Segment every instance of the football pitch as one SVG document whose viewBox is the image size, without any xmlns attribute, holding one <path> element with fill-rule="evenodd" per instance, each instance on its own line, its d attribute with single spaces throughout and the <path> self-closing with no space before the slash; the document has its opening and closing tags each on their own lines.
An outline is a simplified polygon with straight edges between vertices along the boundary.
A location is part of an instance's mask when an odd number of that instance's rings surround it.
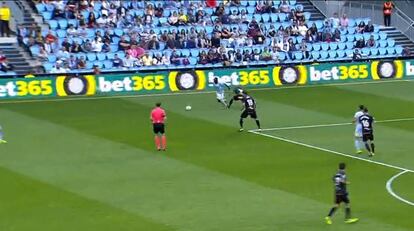
<svg viewBox="0 0 414 231">
<path fill-rule="evenodd" d="M 254 121 L 248 119 L 245 123 L 246 132 L 237 132 L 241 105 L 236 102 L 229 111 L 215 101 L 215 93 L 175 94 L 143 97 L 83 98 L 73 100 L 0 102 L 0 124 L 3 128 L 8 143 L 0 145 L 0 231 L 30 231 L 37 230 L 88 231 L 92 230 L 117 231 L 296 231 L 346 230 L 407 231 L 414 229 L 414 81 L 385 81 L 381 82 L 255 90 L 250 92 L 258 104 L 258 114 L 264 130 L 257 133 Z M 355 155 L 353 140 L 354 126 L 350 123 L 359 103 L 366 105 L 376 120 L 375 129 L 376 155 L 370 159 L 366 153 Z M 332 177 L 341 161 L 346 163 L 353 217 L 361 218 L 357 224 L 345 224 L 343 208 L 338 211 L 329 227 L 323 220 L 333 203 L 333 188 Z M 162 153 L 155 150 L 149 114 L 155 102 L 162 102 L 168 116 L 167 125 L 168 150 Z M 192 105 L 192 111 L 185 111 L 185 105 Z"/>
</svg>

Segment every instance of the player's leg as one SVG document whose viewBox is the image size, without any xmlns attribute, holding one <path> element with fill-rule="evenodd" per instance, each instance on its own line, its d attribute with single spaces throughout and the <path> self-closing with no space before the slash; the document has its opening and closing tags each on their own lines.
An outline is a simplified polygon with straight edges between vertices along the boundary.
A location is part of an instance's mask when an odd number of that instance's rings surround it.
<svg viewBox="0 0 414 231">
<path fill-rule="evenodd" d="M 244 129 L 243 127 L 244 123 L 244 119 L 247 118 L 248 114 L 247 110 L 244 110 L 241 115 L 240 118 L 239 123 L 240 127 L 239 131 L 243 131 Z"/>
<path fill-rule="evenodd" d="M 352 218 L 351 215 L 350 201 L 347 195 L 344 195 L 343 197 L 343 201 L 345 204 L 345 223 L 354 223 L 358 221 L 360 219 L 356 218 Z"/>
<path fill-rule="evenodd" d="M 165 126 L 163 123 L 160 128 L 161 140 L 161 149 L 164 151 L 166 151 L 167 143 L 167 139 L 165 133 Z"/>
<path fill-rule="evenodd" d="M 259 130 L 261 129 L 261 127 L 259 119 L 258 119 L 256 111 L 253 111 L 250 115 L 252 119 L 254 119 Z"/>
<path fill-rule="evenodd" d="M 374 140 L 374 136 L 372 133 L 369 138 L 370 138 L 370 142 L 371 152 L 372 150 L 371 154 L 372 156 L 375 155 L 375 149 Z"/>
<path fill-rule="evenodd" d="M 354 139 L 356 152 L 358 154 L 362 153 L 362 130 L 361 126 L 357 125 L 355 131 L 355 135 Z"/>
<path fill-rule="evenodd" d="M 338 201 L 336 201 L 333 207 L 330 209 L 328 214 L 325 218 L 325 222 L 329 225 L 332 224 L 332 218 L 335 213 L 336 212 L 338 208 L 340 203 L 336 203 Z"/>
<path fill-rule="evenodd" d="M 159 124 L 153 124 L 153 131 L 155 135 L 154 138 L 155 144 L 158 151 L 162 150 L 161 149 L 161 144 L 160 129 Z"/>
<path fill-rule="evenodd" d="M 226 107 L 228 106 L 224 95 L 224 91 L 223 93 L 216 92 L 217 101 L 220 103 L 221 103 Z"/>
<path fill-rule="evenodd" d="M 5 137 L 3 137 L 4 135 L 1 125 L 0 128 L 0 144 L 5 143 L 6 143 L 8 142 L 3 139 Z"/>
</svg>

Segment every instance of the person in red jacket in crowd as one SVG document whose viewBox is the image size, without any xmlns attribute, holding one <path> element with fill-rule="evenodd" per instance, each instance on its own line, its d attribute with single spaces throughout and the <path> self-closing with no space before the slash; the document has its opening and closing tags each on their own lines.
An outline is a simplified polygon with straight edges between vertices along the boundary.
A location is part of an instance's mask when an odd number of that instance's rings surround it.
<svg viewBox="0 0 414 231">
<path fill-rule="evenodd" d="M 389 27 L 391 24 L 391 19 L 392 11 L 395 6 L 393 2 L 391 1 L 386 1 L 383 5 L 384 24 L 385 26 Z"/>
</svg>

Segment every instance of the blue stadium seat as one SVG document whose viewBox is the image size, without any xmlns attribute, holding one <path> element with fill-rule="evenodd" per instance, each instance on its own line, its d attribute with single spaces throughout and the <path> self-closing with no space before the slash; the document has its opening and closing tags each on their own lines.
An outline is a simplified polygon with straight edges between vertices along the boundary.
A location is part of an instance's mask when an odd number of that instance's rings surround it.
<svg viewBox="0 0 414 231">
<path fill-rule="evenodd" d="M 58 27 L 58 22 L 55 20 L 49 20 L 48 23 L 51 30 L 56 30 Z"/>
<path fill-rule="evenodd" d="M 119 51 L 115 53 L 119 56 L 118 57 L 122 59 L 125 58 L 125 52 L 121 51 Z"/>
<path fill-rule="evenodd" d="M 341 42 L 339 43 L 338 44 L 338 48 L 336 49 L 341 50 L 345 50 L 346 46 L 346 43 Z"/>
<path fill-rule="evenodd" d="M 294 52 L 294 59 L 299 61 L 303 59 L 304 57 L 303 58 L 303 53 L 301 52 Z"/>
<path fill-rule="evenodd" d="M 347 41 L 350 42 L 354 42 L 355 40 L 355 35 L 351 34 L 353 35 L 350 34 L 345 37 L 347 37 Z"/>
<path fill-rule="evenodd" d="M 190 52 L 192 57 L 198 57 L 200 52 L 200 50 L 198 49 L 191 49 Z"/>
<path fill-rule="evenodd" d="M 73 25 L 74 27 L 78 27 L 78 20 L 74 19 L 69 19 L 68 21 L 68 25 Z"/>
<path fill-rule="evenodd" d="M 379 41 L 379 45 L 382 49 L 383 48 L 387 47 L 388 44 L 386 40 L 383 40 Z"/>
<path fill-rule="evenodd" d="M 195 57 L 189 57 L 188 60 L 189 58 L 190 65 L 196 65 L 197 63 L 197 58 Z"/>
<path fill-rule="evenodd" d="M 106 54 L 107 60 L 111 60 L 114 59 L 115 53 L 114 51 L 110 52 L 109 52 Z"/>
<path fill-rule="evenodd" d="M 349 49 L 353 49 L 354 47 L 354 43 L 352 42 L 347 42 L 346 44 L 346 48 Z"/>
<path fill-rule="evenodd" d="M 42 3 L 38 3 L 37 5 L 36 3 L 36 8 L 39 13 L 43 13 L 42 12 L 46 11 L 46 8 L 44 4 Z"/>
<path fill-rule="evenodd" d="M 397 55 L 401 55 L 403 50 L 403 47 L 399 45 L 397 45 L 396 47 L 395 45 L 395 50 Z"/>
<path fill-rule="evenodd" d="M 347 30 L 348 34 L 352 34 L 350 35 L 355 34 L 356 30 L 355 27 L 347 27 Z"/>
<path fill-rule="evenodd" d="M 35 46 L 32 46 L 31 45 L 30 50 L 33 56 L 38 56 L 40 52 L 40 49 L 38 45 L 33 45 Z"/>
<path fill-rule="evenodd" d="M 325 51 L 329 50 L 329 45 L 330 47 L 329 43 L 326 42 L 322 42 L 321 44 L 321 48 L 324 52 Z"/>
<path fill-rule="evenodd" d="M 329 58 L 334 59 L 337 57 L 337 53 L 336 50 L 331 50 L 327 53 L 329 53 Z"/>
<path fill-rule="evenodd" d="M 92 69 L 94 64 L 93 62 L 86 62 L 86 69 Z"/>
<path fill-rule="evenodd" d="M 98 61 L 102 61 L 106 60 L 106 54 L 104 53 L 97 53 L 97 59 Z"/>
<path fill-rule="evenodd" d="M 317 60 L 320 58 L 320 53 L 317 51 L 312 51 L 311 53 L 312 59 Z"/>
<path fill-rule="evenodd" d="M 387 47 L 386 50 L 387 50 L 387 54 L 390 55 L 394 55 L 396 52 L 394 48 L 395 47 Z"/>
<path fill-rule="evenodd" d="M 53 15 L 52 12 L 48 11 L 44 11 L 43 13 L 42 11 L 42 16 L 44 19 L 45 20 L 51 20 Z"/>
<path fill-rule="evenodd" d="M 62 29 L 66 29 L 68 26 L 68 21 L 65 19 L 60 19 L 59 21 L 58 19 L 59 28 Z"/>
<path fill-rule="evenodd" d="M 248 6 L 246 9 L 248 14 L 253 14 L 255 11 L 255 7 L 253 6 Z"/>
<path fill-rule="evenodd" d="M 266 13 L 265 13 L 261 15 L 263 23 L 266 23 L 270 21 L 270 14 Z"/>
<path fill-rule="evenodd" d="M 395 45 L 395 40 L 391 39 L 388 39 L 387 42 L 388 47 L 394 47 Z"/>
<path fill-rule="evenodd" d="M 380 39 L 381 40 L 386 40 L 387 38 L 387 34 L 383 32 L 381 32 L 379 33 Z"/>
<path fill-rule="evenodd" d="M 372 48 L 371 47 L 370 52 L 372 56 L 377 56 L 379 52 L 378 48 Z"/>
<path fill-rule="evenodd" d="M 342 58 L 346 56 L 344 49 L 338 49 L 336 52 L 339 58 Z"/>
<path fill-rule="evenodd" d="M 95 61 L 96 59 L 97 58 L 95 53 L 87 53 L 87 56 L 86 57 L 88 61 Z"/>
<path fill-rule="evenodd" d="M 321 43 L 314 43 L 313 45 L 312 43 L 313 50 L 316 51 L 320 51 L 321 49 Z"/>
<path fill-rule="evenodd" d="M 385 48 L 379 48 L 378 51 L 379 51 L 379 55 L 382 56 L 386 55 L 387 51 Z"/>
<path fill-rule="evenodd" d="M 278 13 L 278 16 L 279 22 L 283 22 L 287 20 L 287 15 L 284 13 Z"/>
<path fill-rule="evenodd" d="M 306 21 L 309 21 L 311 16 L 311 13 L 309 12 L 304 12 L 304 16 Z"/>
<path fill-rule="evenodd" d="M 361 54 L 368 56 L 370 55 L 370 48 L 365 47 L 361 49 Z"/>
<path fill-rule="evenodd" d="M 56 32 L 58 37 L 61 38 L 65 38 L 67 34 L 67 31 L 62 29 L 58 29 Z"/>
<path fill-rule="evenodd" d="M 52 63 L 56 62 L 57 58 L 54 54 L 50 54 L 47 56 L 48 62 Z"/>
<path fill-rule="evenodd" d="M 248 6 L 253 7 L 257 6 L 256 5 L 256 1 L 254 0 L 249 0 L 248 2 Z"/>
<path fill-rule="evenodd" d="M 117 52 L 119 48 L 118 44 L 110 44 L 111 53 L 112 52 Z"/>
<path fill-rule="evenodd" d="M 327 51 L 321 51 L 320 54 L 322 60 L 323 58 L 323 60 L 328 58 L 329 54 Z"/>
<path fill-rule="evenodd" d="M 350 49 L 346 49 L 348 50 L 345 50 L 346 56 L 346 57 L 350 58 L 348 57 L 352 57 L 354 51 Z"/>
<path fill-rule="evenodd" d="M 44 63 L 43 66 L 46 72 L 50 72 L 54 65 L 53 63 Z"/>
<path fill-rule="evenodd" d="M 279 60 L 284 61 L 288 58 L 287 57 L 286 53 L 282 52 L 280 52 L 278 53 L 279 59 Z"/>
</svg>

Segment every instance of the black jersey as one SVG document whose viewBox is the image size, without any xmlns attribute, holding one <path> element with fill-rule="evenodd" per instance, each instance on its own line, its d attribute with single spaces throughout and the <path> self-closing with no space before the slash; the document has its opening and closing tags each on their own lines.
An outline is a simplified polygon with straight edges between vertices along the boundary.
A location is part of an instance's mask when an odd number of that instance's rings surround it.
<svg viewBox="0 0 414 231">
<path fill-rule="evenodd" d="M 346 180 L 346 176 L 344 171 L 342 170 L 338 171 L 334 176 L 333 178 L 335 189 L 335 194 L 338 195 L 347 195 Z"/>
<path fill-rule="evenodd" d="M 373 128 L 374 118 L 368 114 L 365 114 L 359 117 L 359 121 L 362 126 L 363 135 L 364 134 L 372 134 L 373 132 Z"/>
<path fill-rule="evenodd" d="M 245 110 L 250 111 L 255 111 L 256 107 L 256 102 L 253 97 L 250 96 L 246 94 L 242 93 L 234 96 L 233 99 L 236 100 L 242 101 L 242 102 L 244 106 Z"/>
</svg>

